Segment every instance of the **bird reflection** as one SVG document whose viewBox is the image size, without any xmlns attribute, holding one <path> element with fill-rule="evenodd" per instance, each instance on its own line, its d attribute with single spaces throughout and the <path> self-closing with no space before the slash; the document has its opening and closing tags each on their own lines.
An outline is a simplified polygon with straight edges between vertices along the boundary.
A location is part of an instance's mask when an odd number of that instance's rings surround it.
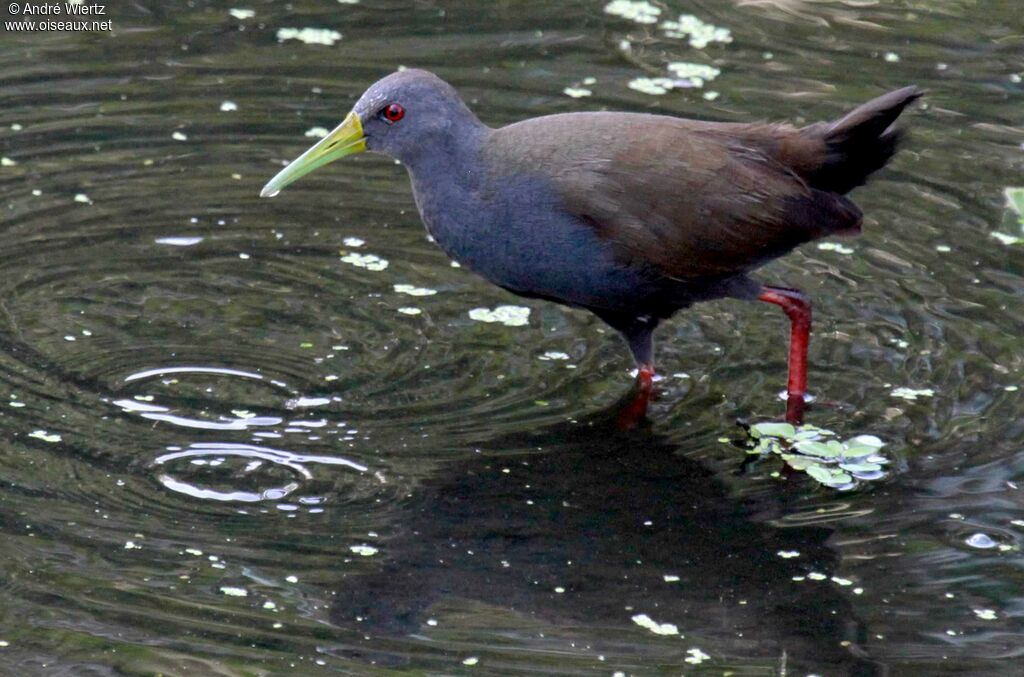
<svg viewBox="0 0 1024 677">
<path fill-rule="evenodd" d="M 776 527 L 771 520 L 785 512 L 783 493 L 774 489 L 753 497 L 734 497 L 712 471 L 687 456 L 688 448 L 640 426 L 624 432 L 618 422 L 623 402 L 584 421 L 559 423 L 541 430 L 494 439 L 477 457 L 448 466 L 442 475 L 422 486 L 399 517 L 400 532 L 386 542 L 379 571 L 347 577 L 338 589 L 339 603 L 331 614 L 337 625 L 359 624 L 367 639 L 402 636 L 422 631 L 431 605 L 457 599 L 478 601 L 557 626 L 636 629 L 631 619 L 638 614 L 677 625 L 679 632 L 726 647 L 738 662 L 777 666 L 779 655 L 788 655 L 789 669 L 826 670 L 831 674 L 876 674 L 873 665 L 857 655 L 864 630 L 836 585 L 818 575 L 832 576 L 837 556 L 825 543 L 831 531 L 817 526 Z M 799 582 L 792 579 L 813 572 L 816 577 Z"/>
</svg>

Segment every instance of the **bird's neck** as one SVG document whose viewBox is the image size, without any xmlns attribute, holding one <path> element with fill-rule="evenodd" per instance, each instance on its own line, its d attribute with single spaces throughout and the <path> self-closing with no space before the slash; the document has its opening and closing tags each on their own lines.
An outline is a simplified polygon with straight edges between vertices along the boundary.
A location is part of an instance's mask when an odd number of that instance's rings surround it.
<svg viewBox="0 0 1024 677">
<path fill-rule="evenodd" d="M 485 183 L 489 174 L 483 166 L 483 149 L 491 130 L 478 122 L 472 129 L 461 125 L 460 133 L 435 144 L 429 151 L 404 162 L 410 175 L 416 203 L 426 227 L 441 247 L 452 257 L 458 259 L 461 240 L 467 227 L 479 221 L 482 212 L 481 195 L 486 189 Z"/>
</svg>

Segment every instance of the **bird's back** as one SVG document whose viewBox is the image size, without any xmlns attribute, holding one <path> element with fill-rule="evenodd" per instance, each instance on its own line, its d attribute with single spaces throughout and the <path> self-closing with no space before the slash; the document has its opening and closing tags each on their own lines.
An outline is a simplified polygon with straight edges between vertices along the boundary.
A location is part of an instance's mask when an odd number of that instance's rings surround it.
<svg viewBox="0 0 1024 677">
<path fill-rule="evenodd" d="M 493 131 L 485 149 L 486 165 L 497 175 L 542 173 L 560 195 L 565 209 L 590 225 L 616 248 L 622 260 L 654 266 L 668 276 L 687 280 L 743 273 L 804 243 L 830 234 L 859 232 L 861 211 L 842 193 L 859 184 L 890 157 L 899 138 L 890 123 L 920 92 L 908 87 L 865 104 L 838 121 L 798 129 L 788 125 L 704 122 L 649 114 L 596 112 L 561 114 L 530 119 Z"/>
</svg>

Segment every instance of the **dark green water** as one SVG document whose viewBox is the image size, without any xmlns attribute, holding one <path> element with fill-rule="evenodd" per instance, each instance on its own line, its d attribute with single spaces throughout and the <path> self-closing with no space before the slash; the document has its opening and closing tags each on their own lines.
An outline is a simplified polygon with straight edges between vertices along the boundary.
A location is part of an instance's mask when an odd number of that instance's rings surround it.
<svg viewBox="0 0 1024 677">
<path fill-rule="evenodd" d="M 1024 656 L 1024 250 L 990 233 L 1022 234 L 1004 199 L 1005 188 L 1024 185 L 1024 20 L 1012 2 L 666 2 L 659 21 L 687 12 L 731 32 L 732 41 L 695 48 L 657 27 L 603 12 L 604 2 L 160 2 L 109 3 L 110 32 L 0 33 L 0 501 L 0 673 L 7 675 L 424 675 L 447 674 L 1018 675 Z M 336 124 L 367 85 L 400 65 L 431 68 L 457 86 L 485 122 L 496 125 L 544 113 L 608 108 L 730 120 L 827 118 L 888 89 L 913 83 L 928 89 L 926 103 L 905 115 L 914 137 L 888 170 L 853 195 L 868 215 L 864 236 L 836 250 L 811 246 L 761 271 L 764 280 L 802 288 L 818 302 L 810 379 L 818 400 L 806 420 L 845 435 L 876 434 L 891 461 L 887 476 L 846 493 L 823 488 L 767 459 L 751 465 L 742 450 L 718 440 L 737 436 L 736 419 L 778 419 L 785 376 L 783 317 L 763 304 L 713 302 L 679 316 L 658 335 L 663 380 L 649 429 L 617 433 L 611 408 L 630 385 L 628 352 L 596 320 L 582 313 L 513 297 L 452 266 L 424 236 L 402 167 L 365 155 L 326 169 L 269 201 L 256 198 L 265 180 L 312 142 L 305 131 Z M 652 95 L 627 87 L 635 77 L 664 77 L 675 60 L 713 65 L 722 72 L 705 86 Z M 526 327 L 474 322 L 468 310 L 507 304 L 531 309 Z M 279 28 L 332 28 L 343 36 L 332 46 L 277 39 Z M 683 634 L 658 634 L 631 619 L 642 614 Z M 383 271 L 357 267 L 352 252 L 387 260 Z M 898 387 L 933 391 L 910 402 L 890 394 Z M 394 290 L 402 284 L 437 292 L 415 297 Z M 583 85 L 593 95 L 574 99 L 562 90 Z"/>
</svg>

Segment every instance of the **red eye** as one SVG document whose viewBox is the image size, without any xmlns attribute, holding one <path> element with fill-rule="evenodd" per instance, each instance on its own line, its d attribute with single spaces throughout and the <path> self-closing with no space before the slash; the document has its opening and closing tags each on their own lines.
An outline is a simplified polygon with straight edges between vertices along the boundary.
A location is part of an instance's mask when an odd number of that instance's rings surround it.
<svg viewBox="0 0 1024 677">
<path fill-rule="evenodd" d="M 383 109 L 382 114 L 386 121 L 393 123 L 399 121 L 404 117 L 405 111 L 402 105 L 396 103 L 392 103 Z"/>
</svg>

